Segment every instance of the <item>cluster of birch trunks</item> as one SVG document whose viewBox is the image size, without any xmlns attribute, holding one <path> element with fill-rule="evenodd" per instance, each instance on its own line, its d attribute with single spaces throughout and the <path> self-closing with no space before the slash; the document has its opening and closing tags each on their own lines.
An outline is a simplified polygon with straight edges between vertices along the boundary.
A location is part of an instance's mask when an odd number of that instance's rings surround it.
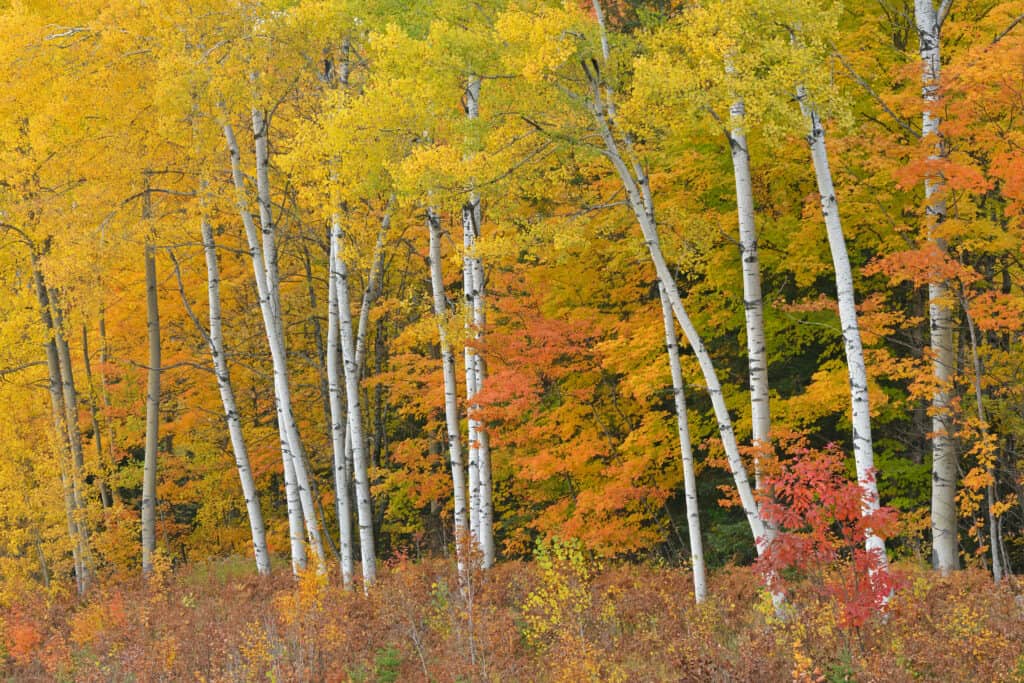
<svg viewBox="0 0 1024 683">
<path fill-rule="evenodd" d="M 348 265 L 340 252 L 348 208 L 336 199 L 330 233 L 326 362 L 338 538 L 325 542 L 315 488 L 293 411 L 277 261 L 278 238 L 271 204 L 269 125 L 267 112 L 253 107 L 249 123 L 255 157 L 255 198 L 247 185 L 235 129 L 225 112 L 222 125 L 239 219 L 244 230 L 273 370 L 273 389 L 288 516 L 292 568 L 298 573 L 310 563 L 325 570 L 330 549 L 335 548 L 346 587 L 356 578 L 356 547 L 363 584 L 373 584 L 377 570 L 373 511 L 360 382 L 365 361 L 369 312 L 382 287 L 383 249 L 391 218 L 386 210 L 379 226 L 370 274 L 355 316 Z M 764 480 L 755 454 L 752 486 L 713 361 L 686 309 L 660 246 L 655 195 L 630 135 L 617 121 L 614 90 L 602 76 L 612 61 L 600 1 L 592 0 L 602 34 L 602 60 L 583 64 L 589 111 L 604 154 L 621 183 L 657 276 L 679 434 L 695 598 L 704 599 L 706 586 L 696 482 L 680 360 L 679 329 L 699 364 L 728 462 L 759 556 L 769 550 L 775 530 L 762 519 L 758 494 Z M 442 221 L 434 206 L 423 206 L 424 228 L 429 234 L 429 271 L 443 374 L 445 427 L 452 485 L 454 535 L 457 559 L 462 572 L 476 563 L 485 568 L 495 562 L 490 437 L 475 399 L 487 381 L 486 365 L 479 349 L 486 331 L 485 266 L 476 249 L 483 222 L 480 197 L 474 189 L 465 198 L 461 214 L 465 311 L 464 378 L 460 388 L 441 258 Z M 863 515 L 870 516 L 880 506 L 875 481 L 867 375 L 857 317 L 853 278 L 830 168 L 823 123 L 802 86 L 793 94 L 806 122 L 806 135 L 833 264 L 849 380 L 854 452 Z M 743 98 L 735 97 L 723 129 L 729 144 L 735 183 L 752 419 L 752 453 L 769 453 L 771 448 L 771 413 L 757 234 Z M 58 293 L 47 285 L 37 262 L 34 276 L 43 323 L 52 336 L 45 346 L 53 422 L 68 457 L 61 472 L 78 589 L 84 592 L 90 577 L 89 529 L 83 512 L 82 441 L 77 422 L 77 400 Z M 936 568 L 946 572 L 958 566 L 955 499 L 957 468 L 950 431 L 948 387 L 954 364 L 947 282 L 937 278 L 929 284 L 931 345 L 934 351 L 933 458 L 931 521 Z M 248 514 L 258 572 L 271 571 L 262 514 L 228 367 L 221 315 L 217 245 L 205 211 L 199 223 L 206 262 L 210 320 L 201 322 L 183 297 L 189 316 L 208 345 Z M 161 358 L 154 247 L 148 244 L 145 263 L 149 341 L 145 460 L 141 509 L 143 572 L 153 569 Z M 942 157 L 938 117 L 928 106 L 938 100 L 941 32 L 951 1 L 914 0 L 922 66 L 922 137 L 937 140 L 932 158 Z M 930 233 L 946 216 L 941 177 L 930 177 L 923 183 Z M 483 79 L 471 74 L 465 81 L 464 106 L 470 119 L 478 116 Z M 865 545 L 885 572 L 885 541 L 869 531 Z M 101 463 L 111 458 L 98 427 L 95 401 L 90 401 L 95 440 Z M 347 63 L 329 71 L 337 87 L 347 87 Z M 990 544 L 996 579 L 1003 573 L 998 542 Z M 143 197 L 142 219 L 149 218 L 149 193 Z M 99 402 L 110 405 L 105 386 L 100 386 Z M 459 392 L 464 392 L 465 415 L 460 414 Z M 945 250 L 942 240 L 932 235 L 933 245 Z M 101 486 L 105 499 L 116 493 Z"/>
</svg>

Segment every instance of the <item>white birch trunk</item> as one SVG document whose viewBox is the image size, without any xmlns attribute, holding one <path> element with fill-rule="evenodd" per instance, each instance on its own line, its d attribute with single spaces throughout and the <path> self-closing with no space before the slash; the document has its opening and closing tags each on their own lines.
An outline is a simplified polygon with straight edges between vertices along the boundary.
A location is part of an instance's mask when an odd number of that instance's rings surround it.
<svg viewBox="0 0 1024 683">
<path fill-rule="evenodd" d="M 810 127 L 808 141 L 816 176 L 818 191 L 835 273 L 838 307 L 850 384 L 853 449 L 858 479 L 861 490 L 861 516 L 871 515 L 879 509 L 879 495 L 874 471 L 873 446 L 867 373 L 858 321 L 853 277 L 826 148 L 824 128 L 815 109 L 807 100 L 806 90 L 801 86 L 797 92 L 797 98 Z M 882 568 L 887 566 L 884 540 L 868 530 L 865 542 L 866 551 L 876 555 Z"/>
<path fill-rule="evenodd" d="M 471 534 L 481 553 L 481 565 L 486 569 L 493 565 L 495 557 L 493 530 L 493 483 L 491 477 L 489 434 L 486 427 L 476 416 L 480 406 L 471 400 L 483 389 L 486 373 L 485 363 L 478 350 L 471 345 L 467 345 L 465 352 L 469 457 L 470 521 Z M 482 223 L 480 197 L 472 191 L 462 211 L 464 248 L 463 275 L 466 304 L 466 338 L 478 344 L 482 340 L 485 327 L 484 274 L 481 259 L 474 254 Z M 479 101 L 482 81 L 477 75 L 468 79 L 465 95 L 467 119 L 474 120 L 479 117 Z"/>
<path fill-rule="evenodd" d="M 493 529 L 493 485 L 489 439 L 489 429 L 483 422 L 477 419 L 478 463 L 480 485 L 480 508 L 478 524 L 478 535 L 482 558 L 482 565 L 485 569 L 493 566 L 496 554 Z M 484 299 L 485 295 L 485 281 L 482 263 L 479 257 L 473 257 L 473 270 L 475 293 L 473 304 L 473 322 L 477 341 L 482 340 L 486 324 Z M 475 381 L 477 393 L 483 389 L 486 376 L 486 364 L 479 352 L 474 352 Z M 474 213 L 478 230 L 476 237 L 479 237 L 480 215 L 480 206 L 478 198 L 475 202 Z M 480 407 L 475 402 L 469 408 L 475 413 Z"/>
<path fill-rule="evenodd" d="M 441 259 L 441 230 L 440 219 L 433 209 L 428 209 L 427 220 L 430 238 L 429 258 L 434 312 L 437 322 L 443 367 L 445 416 L 449 455 L 453 485 L 454 523 L 456 554 L 460 577 L 465 577 L 467 568 L 465 547 L 469 530 L 467 517 L 466 480 L 461 443 L 457 399 L 455 359 L 448 337 L 447 326 L 448 322 L 447 301 L 444 288 Z"/>
<path fill-rule="evenodd" d="M 282 401 L 278 379 L 279 355 L 279 337 L 274 315 L 271 308 L 264 262 L 255 224 L 249 208 L 244 179 L 240 164 L 240 152 L 233 129 L 229 123 L 224 123 L 224 131 L 230 154 L 233 183 L 235 187 L 237 207 L 244 226 L 257 289 L 258 298 L 274 369 L 274 384 L 275 406 L 280 437 L 285 485 L 293 573 L 297 573 L 306 567 L 306 553 L 303 537 L 304 517 L 299 498 L 298 489 L 286 423 L 283 418 Z"/>
<path fill-rule="evenodd" d="M 68 475 L 70 450 L 67 441 L 67 432 L 64 424 L 65 416 L 61 383 L 60 365 L 55 341 L 53 337 L 54 329 L 47 291 L 37 259 L 33 253 L 33 273 L 40 309 L 41 319 L 49 337 L 44 346 L 46 355 L 48 374 L 48 391 L 50 396 L 53 427 L 54 451 L 60 467 L 60 479 L 64 500 L 68 536 L 71 543 L 77 595 L 81 596 L 86 592 L 88 584 L 82 550 L 81 541 L 76 522 L 76 507 L 70 480 Z"/>
<path fill-rule="evenodd" d="M 213 232 L 209 223 L 204 216 L 201 220 L 201 226 L 207 273 L 209 309 L 209 335 L 208 340 L 233 452 L 247 509 L 257 570 L 260 575 L 266 575 L 271 572 L 261 507 L 243 435 L 240 415 L 232 386 L 224 347 L 219 284 L 220 277 Z"/>
<path fill-rule="evenodd" d="M 769 386 L 767 371 L 767 357 L 764 327 L 763 305 L 748 142 L 744 130 L 745 107 L 742 100 L 736 100 L 730 109 L 731 127 L 729 139 L 736 193 L 741 259 L 752 420 L 752 443 L 754 450 L 755 487 L 760 491 L 763 487 L 759 457 L 770 449 L 770 423 Z"/>
<path fill-rule="evenodd" d="M 359 383 L 360 374 L 356 364 L 355 342 L 352 323 L 347 264 L 338 255 L 340 245 L 334 244 L 335 260 L 331 263 L 332 272 L 331 276 L 335 281 L 338 301 L 339 321 L 347 406 L 348 443 L 351 449 L 356 496 L 356 508 L 359 531 L 362 572 L 366 586 L 372 585 L 376 578 L 376 559 L 373 529 L 373 518 L 368 469 L 368 463 L 363 432 L 361 402 Z M 340 238 L 340 217 L 336 215 L 332 230 Z"/>
<path fill-rule="evenodd" d="M 149 348 L 146 408 L 146 428 L 145 451 L 141 508 L 142 538 L 142 572 L 145 577 L 153 572 L 153 557 L 156 547 L 155 539 L 157 452 L 158 447 L 161 361 L 160 328 L 154 246 L 148 243 L 145 248 L 145 273 L 147 289 L 147 321 Z"/>
<path fill-rule="evenodd" d="M 669 358 L 677 420 L 677 430 L 680 442 L 682 466 L 684 478 L 684 491 L 694 588 L 695 601 L 699 604 L 705 600 L 707 592 L 706 583 L 706 570 L 704 561 L 696 481 L 685 396 L 678 344 L 672 307 L 664 286 L 659 283 L 659 292 L 664 324 L 666 347 Z"/>
<path fill-rule="evenodd" d="M 269 178 L 269 164 L 268 127 L 261 111 L 255 107 L 252 111 L 252 126 L 256 164 L 257 200 L 262 231 L 262 251 L 268 299 L 268 311 L 272 317 L 267 331 L 272 333 L 273 339 L 271 343 L 275 382 L 279 399 L 279 409 L 286 433 L 308 541 L 312 547 L 318 563 L 318 571 L 326 570 L 326 559 L 318 526 L 310 479 L 301 440 L 293 413 L 282 316 L 275 236 L 275 227 L 273 222 Z"/>
<path fill-rule="evenodd" d="M 346 432 L 348 428 L 347 415 L 342 403 L 339 369 L 339 341 L 340 325 L 337 283 L 334 271 L 337 260 L 340 236 L 340 217 L 336 215 L 332 217 L 332 227 L 329 250 L 329 267 L 332 275 L 328 278 L 328 325 L 326 361 L 331 419 L 331 431 L 336 498 L 336 510 L 339 526 L 339 538 L 340 560 L 343 585 L 346 589 L 351 587 L 354 571 L 352 525 L 352 508 L 351 491 L 349 487 L 350 475 L 347 465 L 346 451 L 347 443 Z"/>
<path fill-rule="evenodd" d="M 472 251 L 475 238 L 475 225 L 473 196 L 462 208 L 463 240 L 464 249 L 463 258 L 463 285 L 465 306 L 464 327 L 466 342 L 474 339 L 473 311 L 476 297 Z M 480 504 L 480 487 L 478 423 L 470 414 L 467 420 L 468 441 L 469 526 L 471 538 L 474 544 L 479 544 Z M 470 343 L 465 343 L 464 348 L 464 363 L 467 403 L 478 392 L 476 362 L 474 350 Z M 468 406 L 467 413 L 471 414 L 472 406 Z M 467 101 L 471 91 L 467 88 Z"/>
<path fill-rule="evenodd" d="M 659 283 L 663 287 L 676 317 L 699 363 L 718 423 L 719 432 L 744 512 L 747 518 L 759 556 L 766 551 L 771 542 L 760 514 L 746 470 L 739 452 L 731 419 L 711 357 L 685 310 L 673 278 L 661 251 L 654 214 L 653 201 L 648 179 L 639 164 L 634 162 L 632 172 L 623 158 L 610 127 L 601 98 L 599 81 L 596 74 L 588 74 L 592 88 L 591 108 L 604 145 L 604 152 L 616 170 L 626 192 L 628 202 L 638 222 L 649 250 Z"/>
<path fill-rule="evenodd" d="M 929 284 L 929 313 L 931 346 L 933 357 L 933 372 L 939 387 L 932 396 L 932 417 L 933 447 L 931 518 L 934 566 L 943 573 L 959 569 L 959 555 L 956 504 L 955 500 L 958 474 L 957 454 L 951 432 L 951 399 L 950 392 L 955 364 L 953 348 L 953 331 L 951 310 L 948 301 L 948 284 L 937 276 Z M 934 109 L 939 95 L 941 60 L 940 48 L 941 20 L 932 0 L 915 0 L 915 21 L 919 39 L 919 50 L 922 63 L 922 96 L 925 106 L 922 118 L 922 138 L 935 144 L 931 159 L 941 159 L 944 155 L 940 134 L 940 118 Z M 937 176 L 925 177 L 926 223 L 930 242 L 944 253 L 947 245 L 935 235 L 935 227 L 945 219 L 946 209 L 941 178 Z"/>
<path fill-rule="evenodd" d="M 83 567 L 83 579 L 87 588 L 92 570 L 88 524 L 84 491 L 84 456 L 80 429 L 78 422 L 78 413 L 77 390 L 75 386 L 70 351 L 64 332 L 64 321 L 56 292 L 52 289 L 49 300 L 52 311 L 54 340 L 60 371 L 62 402 L 65 412 L 64 424 L 67 434 L 67 442 L 70 448 L 69 479 L 76 512 L 75 518 Z"/>
</svg>

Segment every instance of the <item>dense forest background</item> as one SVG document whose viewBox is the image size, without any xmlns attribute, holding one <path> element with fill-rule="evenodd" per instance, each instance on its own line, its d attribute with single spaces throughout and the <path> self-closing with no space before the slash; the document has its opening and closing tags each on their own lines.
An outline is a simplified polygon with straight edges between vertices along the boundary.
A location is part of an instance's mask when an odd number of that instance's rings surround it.
<svg viewBox="0 0 1024 683">
<path fill-rule="evenodd" d="M 718 654 L 676 651 L 653 678 L 670 677 L 680 663 L 736 661 L 735 652 L 760 652 L 779 675 L 815 674 L 814 660 L 899 681 L 903 673 L 872 668 L 846 628 L 867 629 L 868 618 L 905 603 L 989 629 L 969 664 L 1024 675 L 1011 637 L 994 635 L 1024 562 L 1024 2 L 954 0 L 0 1 L 0 658 L 48 673 L 104 669 L 74 653 L 147 637 L 129 627 L 218 580 L 235 603 L 273 604 L 299 644 L 340 637 L 324 601 L 399 634 L 327 654 L 282 646 L 265 623 L 260 637 L 268 660 L 240 645 L 224 678 L 321 676 L 327 660 L 360 651 L 343 677 L 387 680 L 389 673 L 444 678 L 429 655 L 432 636 L 456 678 L 546 676 L 495 634 L 518 631 L 523 651 L 567 653 L 563 674 L 612 680 L 643 663 L 604 660 L 614 639 L 655 636 L 640 608 L 674 614 Z M 801 595 L 833 607 L 841 646 L 818 635 L 721 646 L 720 633 L 767 624 L 792 630 Z M 686 612 L 706 600 L 749 601 L 743 620 L 730 612 Z M 637 613 L 630 629 L 601 621 L 609 605 Z M 882 631 L 920 625 L 920 611 L 874 625 Z M 397 628 L 404 599 L 428 610 Z M 513 649 L 489 674 L 480 653 Z"/>
</svg>

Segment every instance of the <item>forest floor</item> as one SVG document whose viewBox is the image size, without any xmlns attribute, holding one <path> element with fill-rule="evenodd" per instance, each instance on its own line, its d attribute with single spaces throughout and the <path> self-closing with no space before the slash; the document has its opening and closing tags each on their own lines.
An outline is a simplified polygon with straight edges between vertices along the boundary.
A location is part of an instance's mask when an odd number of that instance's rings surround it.
<svg viewBox="0 0 1024 683">
<path fill-rule="evenodd" d="M 1024 681 L 1024 593 L 1012 580 L 996 587 L 983 571 L 964 571 L 944 579 L 921 567 L 897 567 L 903 580 L 882 614 L 851 615 L 843 595 L 827 589 L 828 577 L 799 577 L 792 585 L 787 614 L 779 619 L 754 569 L 734 567 L 717 570 L 710 576 L 708 600 L 694 605 L 691 575 L 684 569 L 594 561 L 571 556 L 531 562 L 503 562 L 461 588 L 453 563 L 441 560 L 390 562 L 371 591 L 345 591 L 331 578 L 308 573 L 296 580 L 285 567 L 262 579 L 253 575 L 247 561 L 232 559 L 158 572 L 149 580 L 108 578 L 93 588 L 85 600 L 27 595 L 0 617 L 0 679 L 102 681 L 684 681 Z"/>
</svg>

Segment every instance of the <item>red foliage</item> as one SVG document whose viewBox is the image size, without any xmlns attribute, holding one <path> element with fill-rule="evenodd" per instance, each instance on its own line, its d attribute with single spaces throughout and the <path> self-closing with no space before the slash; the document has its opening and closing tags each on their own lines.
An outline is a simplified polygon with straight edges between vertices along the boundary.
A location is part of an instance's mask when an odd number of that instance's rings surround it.
<svg viewBox="0 0 1024 683">
<path fill-rule="evenodd" d="M 863 515 L 864 492 L 860 484 L 847 474 L 843 453 L 835 443 L 820 450 L 809 448 L 804 439 L 798 439 L 787 448 L 791 458 L 779 463 L 776 473 L 768 478 L 768 489 L 773 492 L 773 499 L 763 503 L 763 515 L 778 531 L 778 535 L 759 562 L 761 570 L 775 589 L 786 590 L 784 577 L 795 572 L 804 577 L 813 577 L 808 587 L 819 592 L 818 598 L 832 600 L 841 610 L 842 623 L 851 627 L 860 627 L 873 615 L 883 608 L 900 581 L 879 551 L 865 549 L 865 541 L 872 534 L 885 538 L 896 529 L 897 511 L 884 507 Z"/>
</svg>

